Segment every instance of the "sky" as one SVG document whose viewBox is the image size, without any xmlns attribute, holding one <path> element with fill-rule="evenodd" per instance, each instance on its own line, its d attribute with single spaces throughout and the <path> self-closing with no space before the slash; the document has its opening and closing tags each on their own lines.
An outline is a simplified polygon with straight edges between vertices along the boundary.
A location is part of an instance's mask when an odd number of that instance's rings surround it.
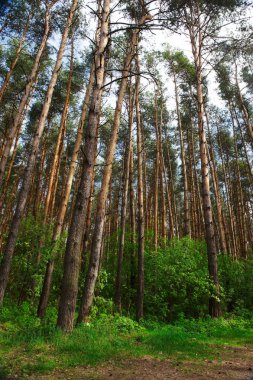
<svg viewBox="0 0 253 380">
<path fill-rule="evenodd" d="M 183 51 L 186 56 L 192 61 L 192 54 L 191 47 L 188 36 L 183 33 L 173 33 L 168 30 L 154 30 L 153 33 L 144 30 L 142 44 L 146 50 L 162 50 L 164 44 L 171 46 L 172 49 Z M 83 50 L 90 45 L 90 39 L 94 39 L 94 34 L 96 27 L 97 21 L 90 11 L 89 7 L 96 9 L 96 2 L 91 0 L 87 2 L 85 0 L 84 5 L 83 12 L 87 20 L 87 34 L 88 38 L 83 38 L 78 41 L 79 49 Z M 208 68 L 208 76 L 207 78 L 208 82 L 209 100 L 211 104 L 222 106 L 223 103 L 220 97 L 214 71 Z M 160 73 L 166 85 L 168 100 L 168 106 L 174 108 L 175 104 L 173 84 L 172 80 L 168 76 L 165 69 L 161 69 Z M 222 29 L 221 34 L 224 35 L 229 36 L 236 30 L 236 25 L 231 24 Z M 60 36 L 56 34 L 50 41 L 51 45 L 56 48 L 59 46 Z M 112 15 L 111 20 L 114 22 L 118 20 L 121 21 L 125 21 L 120 13 L 116 12 Z M 251 18 L 250 24 L 253 26 L 253 7 L 246 16 Z M 115 102 L 115 96 L 111 96 L 112 107 Z M 146 87 L 145 79 L 142 78 L 142 85 Z M 150 85 L 150 89 L 152 92 L 152 85 Z M 113 0 L 112 2 L 114 6 L 115 1 Z"/>
</svg>

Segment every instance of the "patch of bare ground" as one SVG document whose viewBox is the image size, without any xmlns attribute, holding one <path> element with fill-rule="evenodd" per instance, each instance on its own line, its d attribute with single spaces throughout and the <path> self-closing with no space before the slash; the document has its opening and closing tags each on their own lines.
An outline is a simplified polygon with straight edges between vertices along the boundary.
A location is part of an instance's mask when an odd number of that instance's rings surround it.
<svg viewBox="0 0 253 380">
<path fill-rule="evenodd" d="M 253 349 L 244 347 L 231 347 L 225 346 L 221 348 L 221 355 L 218 360 L 190 361 L 162 360 L 152 358 L 148 356 L 141 358 L 130 359 L 122 361 L 109 361 L 96 367 L 77 367 L 65 370 L 56 370 L 46 374 L 34 374 L 29 376 L 28 379 L 33 380 L 59 380 L 61 379 L 70 380 L 163 380 L 167 379 L 174 380 L 219 380 L 253 380 Z"/>
</svg>

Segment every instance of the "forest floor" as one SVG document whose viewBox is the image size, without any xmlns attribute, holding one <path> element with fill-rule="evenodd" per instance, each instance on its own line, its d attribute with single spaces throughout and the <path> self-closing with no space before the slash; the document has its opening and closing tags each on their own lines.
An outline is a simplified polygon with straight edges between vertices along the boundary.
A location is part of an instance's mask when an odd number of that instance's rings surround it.
<svg viewBox="0 0 253 380">
<path fill-rule="evenodd" d="M 0 318 L 0 380 L 15 379 L 44 380 L 58 380 L 62 379 L 71 380 L 104 380 L 108 379 L 117 380 L 150 380 L 157 379 L 184 380 L 188 379 L 197 380 L 219 379 L 224 380 L 253 380 L 253 319 L 245 320 L 241 318 L 190 320 L 181 320 L 173 324 L 162 324 L 144 321 L 143 325 L 139 325 L 134 321 L 125 317 L 108 315 L 97 318 L 89 324 L 80 326 L 70 334 L 64 334 L 60 331 L 55 329 L 55 321 L 48 321 L 42 322 L 26 313 L 11 320 L 6 311 Z"/>
<path fill-rule="evenodd" d="M 104 380 L 108 379 L 115 380 L 163 380 L 167 379 L 174 380 L 219 380 L 253 380 L 253 350 L 246 347 L 223 347 L 222 352 L 222 360 L 187 361 L 167 360 L 169 359 L 161 360 L 146 356 L 142 358 L 135 358 L 122 361 L 109 361 L 101 365 L 95 367 L 82 367 L 80 366 L 64 370 L 55 370 L 47 374 L 33 374 L 27 377 L 28 379 L 39 380 L 58 380 L 62 379 L 71 380 Z"/>
</svg>

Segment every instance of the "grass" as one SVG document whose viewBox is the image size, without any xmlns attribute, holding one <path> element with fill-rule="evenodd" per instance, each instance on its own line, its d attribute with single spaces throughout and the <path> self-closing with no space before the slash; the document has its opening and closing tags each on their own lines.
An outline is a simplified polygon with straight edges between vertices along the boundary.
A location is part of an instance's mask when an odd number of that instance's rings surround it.
<svg viewBox="0 0 253 380">
<path fill-rule="evenodd" d="M 177 360 L 209 359 L 218 358 L 224 345 L 235 346 L 253 346 L 253 321 L 240 319 L 222 319 L 188 320 L 182 319 L 173 325 L 158 324 L 145 321 L 140 326 L 132 320 L 125 317 L 104 315 L 91 322 L 80 326 L 74 330 L 72 334 L 64 334 L 54 328 L 54 315 L 42 323 L 36 318 L 31 315 L 27 309 L 23 309 L 14 315 L 7 310 L 2 310 L 0 314 L 0 367 L 2 372 L 16 374 L 20 376 L 36 372 L 49 372 L 55 369 L 65 369 L 74 366 L 84 366 L 89 365 L 93 366 L 111 359 L 122 359 L 130 357 L 140 357 L 148 355 L 162 359 L 169 358 Z"/>
</svg>

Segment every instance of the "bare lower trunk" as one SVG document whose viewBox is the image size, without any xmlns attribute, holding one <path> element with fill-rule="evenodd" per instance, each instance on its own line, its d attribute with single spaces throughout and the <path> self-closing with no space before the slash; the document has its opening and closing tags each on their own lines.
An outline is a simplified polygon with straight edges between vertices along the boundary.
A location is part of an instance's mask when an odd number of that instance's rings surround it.
<svg viewBox="0 0 253 380">
<path fill-rule="evenodd" d="M 155 126 L 156 140 L 156 148 L 155 169 L 155 173 L 154 194 L 154 244 L 155 253 L 157 253 L 158 243 L 158 204 L 159 184 L 159 176 L 160 156 L 159 144 L 158 119 L 158 115 L 157 94 L 157 89 L 155 92 L 154 116 L 155 118 L 154 122 Z M 145 182 L 145 177 L 144 179 L 144 184 Z"/>
<path fill-rule="evenodd" d="M 54 69 L 51 77 L 42 111 L 35 137 L 34 138 L 23 181 L 18 197 L 17 205 L 15 211 L 12 221 L 0 268 L 0 304 L 2 304 L 6 287 L 7 285 L 12 259 L 16 243 L 19 228 L 24 211 L 33 175 L 34 168 L 40 142 L 44 129 L 46 120 L 51 102 L 54 89 L 62 62 L 63 55 L 73 17 L 77 6 L 78 0 L 73 0 L 72 6 L 67 20 L 67 24 L 64 30 Z"/>
<path fill-rule="evenodd" d="M 220 315 L 220 308 L 219 295 L 220 293 L 218 277 L 217 258 L 217 250 L 215 242 L 214 226 L 213 224 L 209 177 L 207 147 L 206 137 L 204 127 L 204 102 L 203 95 L 202 72 L 202 34 L 200 25 L 195 26 L 191 19 L 189 26 L 189 31 L 196 72 L 197 90 L 198 120 L 200 155 L 201 165 L 202 187 L 202 198 L 205 228 L 205 238 L 207 246 L 208 266 L 209 276 L 214 286 L 214 295 L 209 298 L 209 312 L 212 317 L 216 317 Z M 199 9 L 196 4 L 196 14 L 199 15 Z M 192 18 L 196 16 L 194 15 L 190 14 Z"/>
<path fill-rule="evenodd" d="M 183 133 L 182 124 L 179 105 L 178 90 L 177 85 L 176 74 L 174 70 L 173 73 L 175 89 L 176 106 L 178 125 L 179 134 L 180 146 L 181 153 L 182 169 L 183 176 L 184 192 L 184 235 L 191 235 L 190 221 L 189 206 L 188 184 L 187 171 L 186 164 L 185 151 Z"/>
<path fill-rule="evenodd" d="M 207 126 L 209 135 L 210 157 L 209 162 L 210 160 L 210 166 L 213 182 L 214 191 L 216 203 L 217 212 L 218 226 L 220 238 L 220 243 L 221 251 L 226 254 L 228 253 L 227 247 L 226 244 L 225 229 L 224 224 L 224 214 L 222 208 L 222 201 L 219 187 L 218 174 L 217 176 L 216 165 L 214 156 L 214 152 L 212 142 L 211 135 L 209 127 L 209 123 L 208 116 L 206 110 L 205 110 Z"/>
<path fill-rule="evenodd" d="M 87 86 L 86 93 L 83 103 L 82 112 L 80 119 L 75 143 L 72 155 L 71 160 L 70 166 L 68 171 L 66 181 L 64 181 L 63 192 L 61 196 L 61 202 L 59 208 L 56 222 L 56 226 L 54 230 L 52 240 L 54 245 L 57 240 L 61 234 L 63 230 L 64 221 L 68 205 L 73 182 L 74 176 L 76 169 L 78 157 L 79 152 L 82 141 L 83 131 L 85 120 L 87 113 L 89 102 L 91 96 L 92 88 L 94 80 L 94 65 L 92 65 L 89 82 Z M 50 265 L 50 270 L 46 270 L 43 284 L 43 289 L 41 293 L 40 298 L 37 314 L 40 318 L 44 318 L 49 297 L 51 286 L 53 272 L 54 266 L 54 258 L 52 258 L 47 265 Z M 52 254 L 54 257 L 54 252 Z"/>
<path fill-rule="evenodd" d="M 58 315 L 57 326 L 64 331 L 71 331 L 73 327 L 74 318 L 78 289 L 78 281 L 80 269 L 81 257 L 81 247 L 83 232 L 87 214 L 87 210 L 92 182 L 92 176 L 95 162 L 99 122 L 101 111 L 101 105 L 104 79 L 105 75 L 105 52 L 108 42 L 109 19 L 110 5 L 110 0 L 104 0 L 102 10 L 100 15 L 101 25 L 99 20 L 100 36 L 100 40 L 95 55 L 95 70 L 96 82 L 94 87 L 92 101 L 90 106 L 87 126 L 85 136 L 85 141 L 83 149 L 84 154 L 81 179 L 74 210 L 70 226 L 64 260 L 64 265 L 62 285 Z"/>
<path fill-rule="evenodd" d="M 46 223 L 48 216 L 49 207 L 51 200 L 52 196 L 53 184 L 56 180 L 56 171 L 59 159 L 60 159 L 59 155 L 60 147 L 65 128 L 66 128 L 67 115 L 68 113 L 70 96 L 71 92 L 71 88 L 73 72 L 74 49 L 74 38 L 72 35 L 71 50 L 71 54 L 69 74 L 68 82 L 67 87 L 66 97 L 60 124 L 55 150 L 53 161 L 51 168 L 51 172 L 49 182 L 47 194 L 45 203 L 44 218 Z"/>
<path fill-rule="evenodd" d="M 56 228 L 54 234 L 53 240 L 57 239 L 62 231 L 63 224 L 68 204 L 72 186 L 75 172 L 76 171 L 77 161 L 83 136 L 83 132 L 85 120 L 90 101 L 95 74 L 95 67 L 96 66 L 92 65 L 89 82 L 87 86 L 86 93 L 83 103 L 82 112 L 80 120 L 75 143 L 71 159 L 69 170 L 67 176 L 66 184 L 64 188 L 57 218 L 57 223 Z"/>
<path fill-rule="evenodd" d="M 130 269 L 130 282 L 132 289 L 135 287 L 135 256 L 136 226 L 136 222 L 135 217 L 136 219 L 135 208 L 135 203 L 134 182 L 134 167 L 133 146 L 133 142 L 131 138 L 130 143 L 130 148 L 129 146 L 130 153 L 130 157 L 129 178 L 129 200 L 130 214 L 131 236 L 131 242 L 132 246 L 131 248 Z"/>
<path fill-rule="evenodd" d="M 137 284 L 137 289 L 136 312 L 136 318 L 139 322 L 143 317 L 144 288 L 144 230 L 145 226 L 144 215 L 143 190 L 143 175 L 142 138 L 142 133 L 140 113 L 139 99 L 140 93 L 140 78 L 137 74 L 136 81 L 136 108 L 137 130 L 137 147 L 138 169 L 137 168 L 138 176 L 138 261 Z M 138 56 L 138 52 L 137 50 L 136 63 L 136 70 L 138 74 L 140 73 L 140 68 Z"/>
<path fill-rule="evenodd" d="M 127 209 L 127 204 L 129 181 L 129 171 L 131 155 L 130 147 L 132 136 L 133 111 L 134 96 L 131 98 L 133 99 L 129 98 L 129 131 L 128 142 L 126 150 L 126 156 L 123 174 L 123 188 L 122 201 L 121 212 L 120 233 L 120 237 L 118 257 L 116 278 L 115 287 L 115 304 L 119 312 L 121 313 L 121 298 L 122 276 L 122 270 L 124 250 L 125 236 L 126 213 Z"/>
<path fill-rule="evenodd" d="M 120 85 L 118 97 L 114 117 L 114 121 L 109 146 L 107 151 L 101 189 L 97 203 L 97 208 L 95 222 L 94 232 L 92 240 L 90 260 L 88 272 L 86 278 L 83 296 L 82 299 L 78 319 L 78 323 L 82 322 L 89 313 L 93 300 L 96 281 L 98 275 L 101 247 L 102 242 L 105 218 L 106 203 L 111 175 L 112 169 L 112 165 L 118 134 L 122 107 L 127 85 L 127 78 L 131 65 L 132 59 L 133 59 L 138 38 L 139 28 L 133 32 L 126 58 L 125 59 L 123 70 L 123 76 Z M 140 21 L 140 25 L 143 25 L 148 17 L 144 16 Z"/>
</svg>

